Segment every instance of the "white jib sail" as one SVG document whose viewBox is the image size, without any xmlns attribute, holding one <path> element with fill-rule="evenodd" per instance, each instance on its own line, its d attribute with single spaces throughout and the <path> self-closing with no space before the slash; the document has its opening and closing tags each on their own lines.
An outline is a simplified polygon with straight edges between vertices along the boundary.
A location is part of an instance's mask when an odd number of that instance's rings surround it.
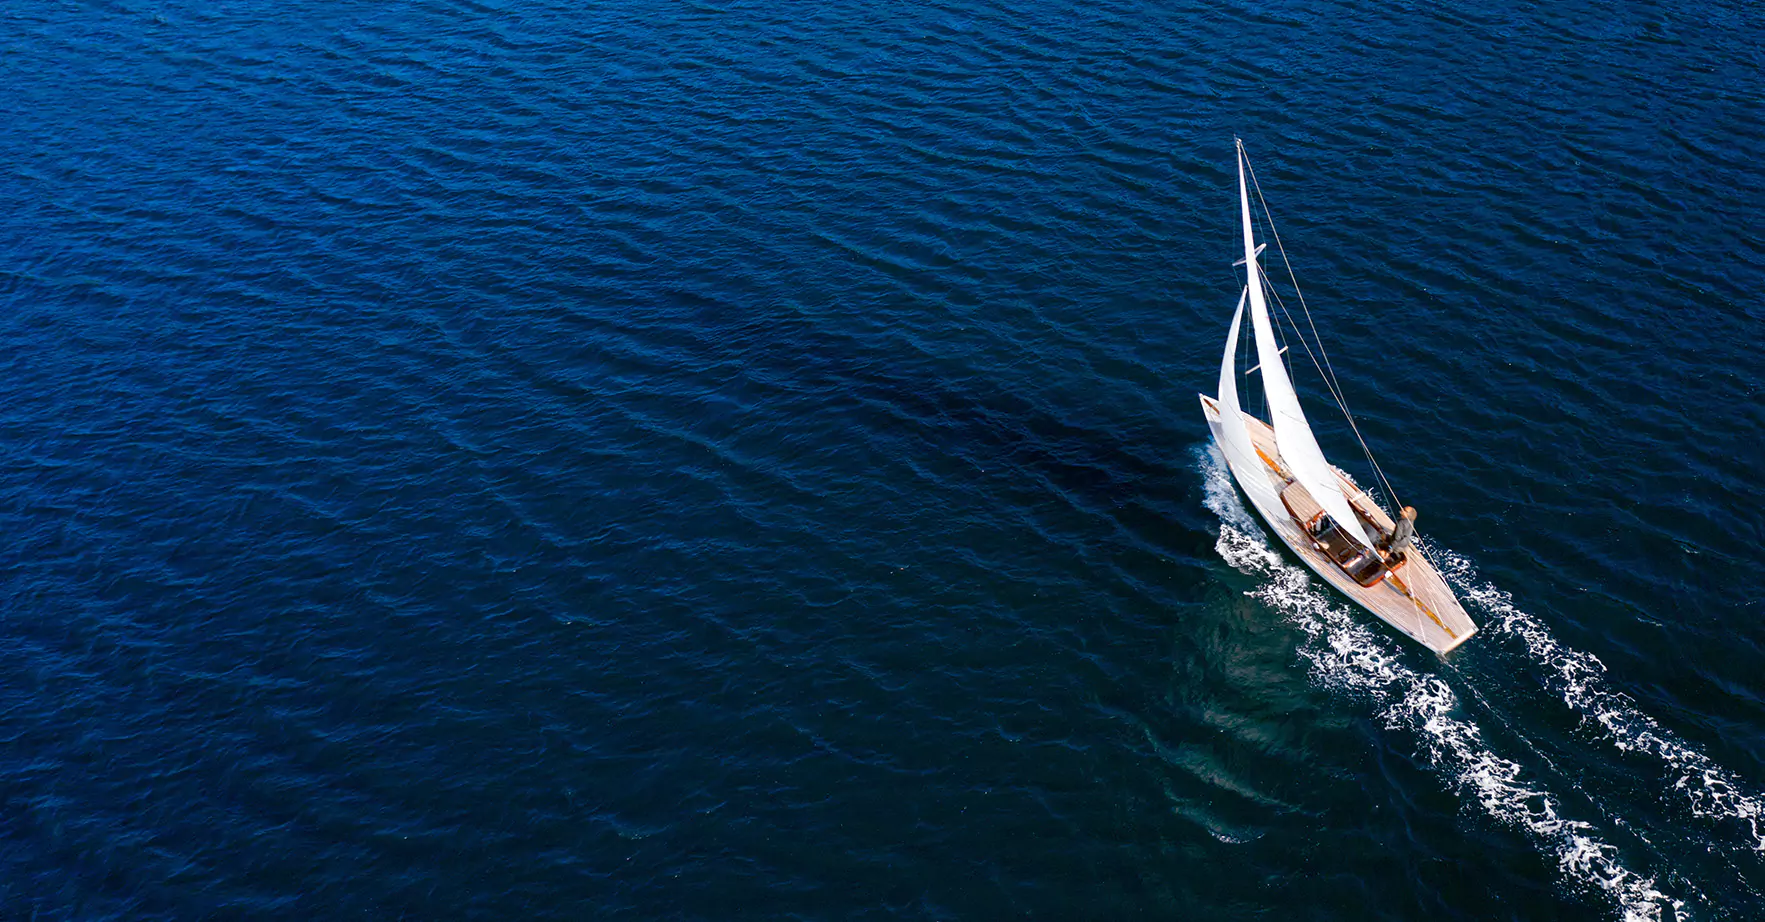
<svg viewBox="0 0 1765 922">
<path fill-rule="evenodd" d="M 1264 469 L 1257 456 L 1241 410 L 1237 393 L 1235 360 L 1245 302 L 1245 297 L 1241 295 L 1231 323 L 1222 359 L 1217 395 L 1220 420 L 1220 447 L 1230 466 L 1235 472 L 1248 472 Z"/>
<path fill-rule="evenodd" d="M 1239 167 L 1242 222 L 1252 320 L 1266 399 L 1270 408 L 1276 444 L 1289 473 L 1304 485 L 1321 507 L 1349 534 L 1370 548 L 1372 543 L 1343 493 L 1332 469 L 1322 454 L 1299 403 L 1296 393 L 1285 369 L 1269 318 L 1256 257 L 1241 145 Z"/>
</svg>

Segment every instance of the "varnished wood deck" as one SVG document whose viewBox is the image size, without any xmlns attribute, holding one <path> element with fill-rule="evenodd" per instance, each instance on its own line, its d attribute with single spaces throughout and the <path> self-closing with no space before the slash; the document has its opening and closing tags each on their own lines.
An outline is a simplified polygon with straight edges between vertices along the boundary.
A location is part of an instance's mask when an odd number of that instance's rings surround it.
<svg viewBox="0 0 1765 922">
<path fill-rule="evenodd" d="M 1252 496 L 1253 504 L 1277 536 L 1312 570 L 1344 594 L 1394 628 L 1439 653 L 1445 654 L 1469 638 L 1478 629 L 1438 572 L 1417 547 L 1411 546 L 1402 565 L 1385 579 L 1371 588 L 1360 586 L 1316 547 L 1278 500 L 1270 510 Z M 1254 445 L 1264 458 L 1263 471 L 1233 471 L 1235 477 L 1264 476 L 1277 496 L 1286 479 L 1276 467 L 1282 463 L 1269 425 L 1245 413 L 1245 418 Z M 1334 469 L 1352 506 L 1381 529 L 1388 532 L 1393 526 L 1391 518 L 1339 469 Z M 1211 425 L 1219 423 L 1218 407 L 1212 399 L 1202 395 L 1201 402 Z"/>
</svg>

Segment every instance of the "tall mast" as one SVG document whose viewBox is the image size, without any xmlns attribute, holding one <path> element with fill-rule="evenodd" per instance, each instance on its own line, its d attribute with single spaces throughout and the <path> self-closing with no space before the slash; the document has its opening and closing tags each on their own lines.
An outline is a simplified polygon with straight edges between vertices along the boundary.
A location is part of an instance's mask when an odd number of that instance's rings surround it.
<svg viewBox="0 0 1765 922">
<path fill-rule="evenodd" d="M 1261 315 L 1266 316 L 1267 310 L 1261 283 L 1252 226 L 1245 175 L 1244 154 L 1242 141 L 1235 139 L 1239 180 L 1243 240 L 1249 293 L 1254 316 Z"/>
</svg>

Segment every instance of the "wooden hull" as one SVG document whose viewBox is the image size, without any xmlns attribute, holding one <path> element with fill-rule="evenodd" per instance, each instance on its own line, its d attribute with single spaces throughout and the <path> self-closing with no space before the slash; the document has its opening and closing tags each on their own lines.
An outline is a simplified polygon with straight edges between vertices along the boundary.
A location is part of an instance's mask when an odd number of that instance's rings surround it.
<svg viewBox="0 0 1765 922">
<path fill-rule="evenodd" d="M 1262 463 L 1261 469 L 1241 470 L 1228 462 L 1232 475 L 1270 530 L 1310 569 L 1350 599 L 1403 634 L 1444 655 L 1472 636 L 1478 629 L 1435 568 L 1416 547 L 1410 548 L 1400 568 L 1372 587 L 1361 586 L 1319 550 L 1278 498 L 1285 480 L 1269 462 L 1282 463 L 1269 425 L 1244 413 L 1245 422 Z M 1339 469 L 1335 469 L 1346 496 L 1354 507 L 1387 531 L 1393 526 L 1389 517 Z M 1203 395 L 1199 399 L 1217 442 L 1219 438 L 1219 408 L 1213 399 Z"/>
</svg>

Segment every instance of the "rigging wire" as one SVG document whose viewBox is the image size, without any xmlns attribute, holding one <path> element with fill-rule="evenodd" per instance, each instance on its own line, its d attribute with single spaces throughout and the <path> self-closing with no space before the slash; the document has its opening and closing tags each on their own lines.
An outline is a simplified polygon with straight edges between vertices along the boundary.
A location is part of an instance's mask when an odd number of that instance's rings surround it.
<svg viewBox="0 0 1765 922">
<path fill-rule="evenodd" d="M 1338 381 L 1301 290 L 1274 225 L 1271 213 L 1262 194 L 1253 167 L 1246 152 L 1245 163 L 1265 216 L 1270 234 L 1280 252 L 1304 314 L 1323 359 L 1322 365 L 1285 305 L 1276 293 L 1275 299 L 1320 374 L 1324 379 L 1327 388 L 1343 413 L 1375 473 L 1397 509 L 1401 509 L 1402 505 L 1392 485 L 1373 455 L 1346 403 Z M 1271 284 L 1267 289 L 1272 293 L 1273 289 Z"/>
<path fill-rule="evenodd" d="M 1274 330 L 1279 340 L 1279 346 L 1278 355 L 1289 380 L 1293 379 L 1291 363 L 1286 357 L 1290 351 L 1290 345 L 1287 340 L 1285 328 L 1278 324 L 1274 324 Z M 1261 270 L 1260 261 L 1258 276 L 1261 287 L 1266 295 L 1274 295 L 1279 304 L 1279 298 L 1266 272 Z M 1300 335 L 1297 325 L 1288 316 L 1289 325 L 1293 326 L 1296 336 Z M 1269 232 L 1273 232 L 1272 219 L 1268 225 Z M 1287 311 L 1282 305 L 1283 314 Z M 1257 220 L 1255 215 L 1252 220 Z"/>
</svg>

